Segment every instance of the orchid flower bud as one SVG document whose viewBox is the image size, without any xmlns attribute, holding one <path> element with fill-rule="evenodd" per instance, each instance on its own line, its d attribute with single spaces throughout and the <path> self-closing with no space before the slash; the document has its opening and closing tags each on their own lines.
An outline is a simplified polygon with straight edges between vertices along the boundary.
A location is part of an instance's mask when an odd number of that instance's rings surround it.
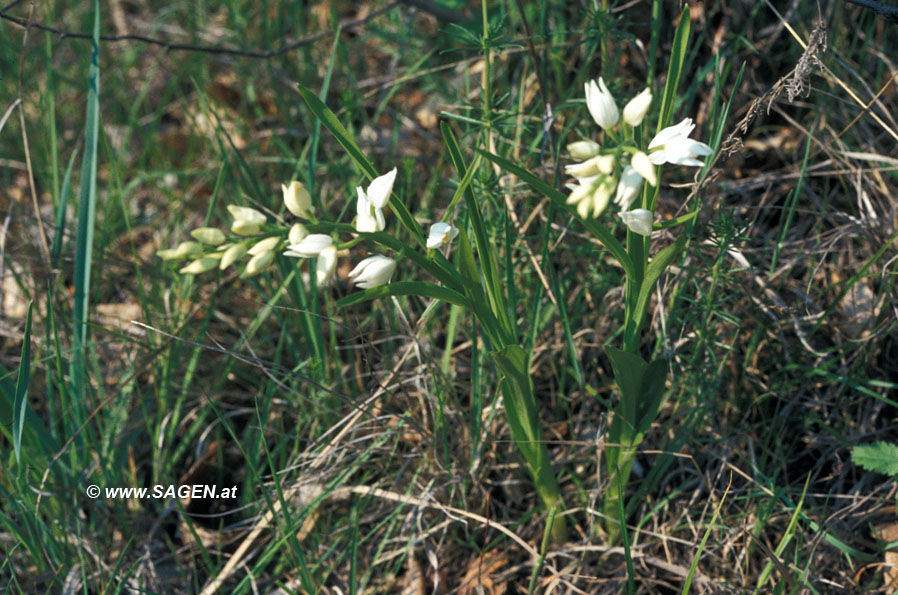
<svg viewBox="0 0 898 595">
<path fill-rule="evenodd" d="M 249 254 L 255 256 L 267 251 L 271 251 L 275 249 L 281 240 L 281 237 L 274 236 L 262 240 L 253 245 L 248 251 Z"/>
<path fill-rule="evenodd" d="M 639 126 L 647 113 L 652 100 L 652 95 L 650 90 L 646 88 L 627 103 L 623 111 L 623 118 L 626 123 L 633 127 Z"/>
<path fill-rule="evenodd" d="M 249 277 L 254 276 L 262 272 L 271 265 L 274 259 L 274 252 L 270 250 L 267 250 L 254 255 L 248 262 L 244 272 L 244 276 Z"/>
<path fill-rule="evenodd" d="M 389 282 L 396 267 L 396 261 L 390 258 L 379 255 L 375 255 L 361 261 L 348 275 L 359 288 L 370 288 L 380 286 Z"/>
<path fill-rule="evenodd" d="M 600 149 L 600 145 L 595 142 L 587 140 L 580 140 L 567 145 L 568 152 L 573 159 L 582 160 L 588 159 L 599 154 Z"/>
<path fill-rule="evenodd" d="M 245 245 L 241 243 L 232 245 L 226 249 L 222 255 L 220 264 L 219 266 L 220 270 L 225 270 L 233 263 L 241 258 L 247 253 L 247 249 Z"/>
<path fill-rule="evenodd" d="M 292 181 L 289 186 L 285 185 L 281 185 L 285 205 L 290 212 L 297 217 L 309 219 L 313 209 L 311 202 L 311 196 L 306 187 L 301 183 L 297 181 Z"/>
<path fill-rule="evenodd" d="M 201 274 L 209 271 L 217 267 L 219 263 L 219 259 L 212 257 L 203 257 L 192 262 L 179 270 L 179 274 Z"/>
<path fill-rule="evenodd" d="M 220 229 L 209 227 L 203 227 L 192 230 L 190 233 L 192 237 L 205 244 L 216 246 L 222 244 L 226 239 L 224 234 Z"/>
</svg>

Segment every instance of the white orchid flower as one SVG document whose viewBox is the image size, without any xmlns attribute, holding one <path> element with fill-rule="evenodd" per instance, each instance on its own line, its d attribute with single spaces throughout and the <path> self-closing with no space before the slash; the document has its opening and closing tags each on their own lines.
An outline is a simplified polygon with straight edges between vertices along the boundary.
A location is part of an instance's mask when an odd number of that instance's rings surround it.
<svg viewBox="0 0 898 595">
<path fill-rule="evenodd" d="M 362 260 L 348 275 L 358 287 L 366 289 L 383 285 L 389 282 L 396 267 L 396 261 L 390 258 L 380 255 L 375 255 Z"/>
<path fill-rule="evenodd" d="M 595 122 L 603 129 L 610 129 L 614 127 L 619 120 L 620 114 L 613 97 L 607 87 L 601 76 L 598 81 L 592 80 L 585 84 L 585 89 L 586 101 L 588 109 Z"/>
<path fill-rule="evenodd" d="M 458 229 L 447 223 L 439 222 L 431 226 L 426 244 L 427 249 L 435 249 L 451 242 L 459 233 Z"/>
<path fill-rule="evenodd" d="M 395 166 L 390 172 L 374 179 L 365 191 L 361 186 L 357 187 L 358 198 L 356 228 L 357 232 L 369 232 L 382 231 L 385 227 L 383 208 L 388 204 L 397 173 Z"/>
<path fill-rule="evenodd" d="M 287 256 L 305 258 L 318 257 L 323 250 L 333 247 L 333 240 L 329 235 L 323 234 L 310 234 L 297 244 L 288 246 L 288 250 L 283 254 Z"/>
<path fill-rule="evenodd" d="M 648 148 L 652 151 L 649 156 L 650 161 L 657 165 L 665 163 L 698 167 L 702 167 L 705 164 L 696 157 L 709 155 L 714 151 L 706 144 L 687 137 L 696 128 L 691 118 L 687 118 L 679 123 L 661 130 L 650 143 Z"/>
<path fill-rule="evenodd" d="M 620 212 L 619 215 L 630 231 L 646 237 L 650 237 L 652 232 L 652 227 L 654 216 L 652 212 L 646 209 L 634 209 L 636 210 Z"/>
</svg>

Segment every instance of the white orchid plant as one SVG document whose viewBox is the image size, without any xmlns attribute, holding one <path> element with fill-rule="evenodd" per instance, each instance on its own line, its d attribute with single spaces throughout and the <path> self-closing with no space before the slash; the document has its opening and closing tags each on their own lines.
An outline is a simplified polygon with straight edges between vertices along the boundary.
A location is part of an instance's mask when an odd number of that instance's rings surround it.
<svg viewBox="0 0 898 595">
<path fill-rule="evenodd" d="M 519 165 L 482 149 L 469 167 L 447 123 L 441 125 L 446 148 L 461 180 L 442 220 L 432 224 L 427 235 L 393 190 L 398 172 L 396 168 L 380 176 L 336 117 L 309 89 L 299 86 L 303 99 L 371 181 L 367 188 L 357 186 L 355 225 L 317 221 L 309 191 L 299 181 L 282 185 L 284 207 L 302 222 L 269 224 L 267 216 L 254 208 L 228 205 L 233 219 L 230 236 L 217 228 L 203 227 L 192 231 L 193 240 L 157 254 L 165 260 L 191 260 L 179 272 L 194 275 L 229 267 L 249 255 L 243 276 L 257 275 L 272 265 L 278 252 L 289 258 L 316 259 L 315 280 L 319 286 L 333 282 L 338 257 L 360 242 L 372 244 L 413 261 L 419 272 L 427 272 L 433 281 L 391 281 L 397 267 L 397 259 L 375 253 L 363 259 L 348 273 L 349 280 L 362 290 L 338 300 L 338 307 L 390 296 L 414 295 L 444 301 L 469 311 L 479 324 L 490 358 L 501 376 L 500 386 L 511 433 L 533 479 L 540 498 L 551 513 L 548 527 L 554 540 L 563 540 L 566 532 L 564 517 L 556 514 L 563 502 L 539 422 L 538 407 L 516 317 L 507 301 L 509 276 L 502 272 L 486 231 L 470 181 L 484 158 L 522 179 L 571 214 L 617 259 L 627 276 L 622 348 L 606 347 L 620 395 L 609 429 L 605 454 L 612 481 L 604 503 L 606 530 L 613 539 L 625 517 L 623 495 L 638 444 L 658 414 L 665 391 L 667 364 L 663 357 L 647 363 L 639 354 L 640 334 L 651 292 L 664 269 L 682 252 L 687 237 L 683 235 L 649 259 L 662 166 L 668 164 L 699 168 L 713 151 L 708 144 L 689 138 L 696 125 L 688 118 L 669 126 L 689 32 L 689 18 L 683 13 L 675 35 L 674 50 L 658 115 L 656 134 L 647 142 L 646 122 L 655 98 L 648 87 L 637 94 L 620 111 L 603 77 L 585 83 L 586 110 L 601 131 L 601 138 L 575 140 L 566 146 L 573 163 L 565 165 L 565 173 L 573 178 L 567 196 Z M 613 199 L 626 230 L 626 245 L 615 238 L 614 233 L 598 221 Z M 386 209 L 390 208 L 411 240 L 403 241 L 387 231 Z M 451 225 L 448 219 L 463 197 L 473 242 L 469 239 L 467 225 Z M 335 241 L 343 234 L 355 236 L 341 244 Z M 458 238 L 457 250 L 449 247 Z M 682 224 L 689 216 L 673 221 Z"/>
</svg>

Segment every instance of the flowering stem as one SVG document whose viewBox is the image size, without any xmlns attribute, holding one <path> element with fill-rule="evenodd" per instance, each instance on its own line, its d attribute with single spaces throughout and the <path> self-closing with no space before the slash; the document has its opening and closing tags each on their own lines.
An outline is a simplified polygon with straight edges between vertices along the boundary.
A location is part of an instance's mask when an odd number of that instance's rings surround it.
<svg viewBox="0 0 898 595">
<path fill-rule="evenodd" d="M 627 229 L 627 252 L 633 264 L 633 274 L 626 277 L 625 329 L 622 350 L 631 353 L 637 353 L 639 344 L 639 330 L 642 324 L 641 317 L 636 310 L 636 304 L 644 279 L 648 253 L 646 248 L 647 238 Z"/>
</svg>

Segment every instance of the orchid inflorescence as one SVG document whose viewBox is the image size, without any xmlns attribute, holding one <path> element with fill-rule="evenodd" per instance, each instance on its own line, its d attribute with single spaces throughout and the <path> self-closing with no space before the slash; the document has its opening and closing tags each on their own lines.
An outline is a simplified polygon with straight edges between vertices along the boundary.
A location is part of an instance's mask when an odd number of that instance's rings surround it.
<svg viewBox="0 0 898 595">
<path fill-rule="evenodd" d="M 631 231 L 647 237 L 651 235 L 654 214 L 646 208 L 630 209 L 642 189 L 643 181 L 657 187 L 658 179 L 655 166 L 667 163 L 698 167 L 705 165 L 698 158 L 713 153 L 707 144 L 687 138 L 696 126 L 690 118 L 660 131 L 643 150 L 635 145 L 633 130 L 640 126 L 651 104 L 652 94 L 647 87 L 627 103 L 623 110 L 623 123 L 620 124 L 621 114 L 602 77 L 585 84 L 586 105 L 592 118 L 604 132 L 605 147 L 594 141 L 585 139 L 568 144 L 569 155 L 580 162 L 565 166 L 565 171 L 576 179 L 578 183 L 566 185 L 570 192 L 567 202 L 574 205 L 582 218 L 597 217 L 605 210 L 613 194 L 615 204 L 620 207 L 620 217 Z"/>
<path fill-rule="evenodd" d="M 157 251 L 157 255 L 164 260 L 180 260 L 192 258 L 191 262 L 178 271 L 182 274 L 201 274 L 217 268 L 225 270 L 246 255 L 251 256 L 241 276 L 250 277 L 259 274 L 273 264 L 277 250 L 285 246 L 284 257 L 316 258 L 316 281 L 319 286 L 328 285 L 333 279 L 341 246 L 335 244 L 332 235 L 320 233 L 310 233 L 303 223 L 296 222 L 288 229 L 278 226 L 269 226 L 267 217 L 256 209 L 228 204 L 227 208 L 234 219 L 229 230 L 235 235 L 230 238 L 220 229 L 209 227 L 196 228 L 190 233 L 195 241 L 182 242 L 177 248 Z M 357 187 L 357 215 L 354 228 L 360 233 L 382 232 L 385 228 L 386 222 L 383 210 L 388 204 L 398 170 L 394 167 L 390 172 L 375 178 L 367 188 Z M 377 287 L 389 283 L 396 268 L 396 260 L 382 255 L 372 255 L 362 260 L 348 275 L 354 284 L 363 289 Z M 287 210 L 296 217 L 311 222 L 316 222 L 309 192 L 301 182 L 293 181 L 288 185 L 282 185 L 283 199 Z M 444 221 L 432 225 L 426 245 L 428 249 L 436 249 L 449 244 L 460 232 Z"/>
</svg>

